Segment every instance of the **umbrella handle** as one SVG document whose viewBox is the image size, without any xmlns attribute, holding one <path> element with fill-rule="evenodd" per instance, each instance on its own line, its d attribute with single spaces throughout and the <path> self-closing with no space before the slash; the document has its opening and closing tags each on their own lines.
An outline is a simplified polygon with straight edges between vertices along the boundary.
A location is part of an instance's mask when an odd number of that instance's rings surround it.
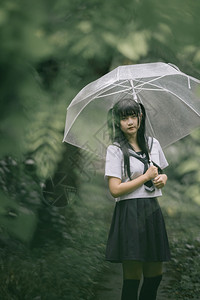
<svg viewBox="0 0 200 300">
<path fill-rule="evenodd" d="M 149 162 L 149 166 L 154 166 L 153 162 L 150 160 Z"/>
<path fill-rule="evenodd" d="M 158 174 L 163 174 L 163 172 L 161 168 L 155 163 L 151 162 L 153 161 L 151 160 L 150 159 L 149 166 L 156 166 L 158 169 Z"/>
</svg>

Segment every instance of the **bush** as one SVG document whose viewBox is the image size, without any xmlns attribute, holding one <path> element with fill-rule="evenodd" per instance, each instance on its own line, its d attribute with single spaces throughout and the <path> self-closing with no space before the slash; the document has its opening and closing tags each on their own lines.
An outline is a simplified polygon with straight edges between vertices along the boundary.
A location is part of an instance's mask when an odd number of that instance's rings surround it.
<svg viewBox="0 0 200 300">
<path fill-rule="evenodd" d="M 65 224 L 63 234 L 60 239 L 48 238 L 44 238 L 44 242 L 30 248 L 17 241 L 8 239 L 7 245 L 4 240 L 1 249 L 1 271 L 0 278 L 1 282 L 0 295 L 2 299 L 50 299 L 85 300 L 93 299 L 94 293 L 93 289 L 100 273 L 105 267 L 104 259 L 105 243 L 107 237 L 108 223 L 104 221 L 110 219 L 111 206 L 108 200 L 105 192 L 105 188 L 101 181 L 99 185 L 93 182 L 89 182 L 82 187 L 69 205 L 64 208 L 56 208 L 65 219 Z M 67 227 L 68 222 L 72 225 Z"/>
</svg>

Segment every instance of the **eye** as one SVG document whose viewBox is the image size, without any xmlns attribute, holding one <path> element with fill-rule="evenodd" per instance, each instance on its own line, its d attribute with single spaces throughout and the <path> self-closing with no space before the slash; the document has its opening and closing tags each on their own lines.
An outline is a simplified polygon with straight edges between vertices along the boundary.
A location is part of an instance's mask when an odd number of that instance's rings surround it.
<svg viewBox="0 0 200 300">
<path fill-rule="evenodd" d="M 137 115 L 135 114 L 130 114 L 132 115 L 122 116 L 121 116 L 120 120 L 127 120 L 129 118 L 133 118 L 133 119 L 137 118 Z"/>
</svg>

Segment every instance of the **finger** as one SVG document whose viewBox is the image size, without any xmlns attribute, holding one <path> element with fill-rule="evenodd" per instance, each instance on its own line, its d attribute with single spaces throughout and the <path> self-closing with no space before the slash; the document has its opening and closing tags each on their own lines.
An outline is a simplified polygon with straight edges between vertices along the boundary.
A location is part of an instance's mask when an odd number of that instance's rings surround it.
<svg viewBox="0 0 200 300">
<path fill-rule="evenodd" d="M 157 181 L 159 182 L 155 182 L 154 184 L 156 187 L 161 186 L 162 186 L 163 182 L 162 184 L 162 181 Z"/>
<path fill-rule="evenodd" d="M 160 188 L 164 187 L 164 184 L 162 182 L 160 182 L 154 185 L 158 188 Z"/>
<path fill-rule="evenodd" d="M 159 189 L 161 188 L 161 185 L 155 185 L 156 188 Z"/>
<path fill-rule="evenodd" d="M 153 181 L 156 183 L 157 182 L 158 182 L 160 178 L 157 176 L 156 176 Z"/>
</svg>

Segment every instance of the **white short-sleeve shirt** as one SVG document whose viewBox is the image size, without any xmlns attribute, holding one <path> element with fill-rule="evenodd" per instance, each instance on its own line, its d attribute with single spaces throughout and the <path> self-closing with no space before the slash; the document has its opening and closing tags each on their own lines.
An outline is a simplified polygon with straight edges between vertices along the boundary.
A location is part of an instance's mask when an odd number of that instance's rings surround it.
<svg viewBox="0 0 200 300">
<path fill-rule="evenodd" d="M 130 180 L 128 176 L 124 172 L 124 161 L 123 154 L 121 150 L 118 146 L 113 145 L 109 145 L 107 149 L 105 168 L 105 177 L 115 177 L 120 178 L 122 182 L 126 182 Z M 119 201 L 127 199 L 136 198 L 142 198 L 157 197 L 162 196 L 161 188 L 160 190 L 155 187 L 155 192 L 149 192 L 146 190 L 144 184 L 134 191 L 130 193 L 123 195 L 118 198 L 115 198 L 116 201 Z M 162 169 L 167 168 L 168 164 L 162 149 L 159 142 L 154 138 L 151 152 L 150 156 L 152 161 L 156 163 Z M 130 155 L 130 165 L 131 179 L 134 179 L 138 177 L 143 174 L 144 170 L 144 165 L 141 161 L 134 157 Z"/>
</svg>

